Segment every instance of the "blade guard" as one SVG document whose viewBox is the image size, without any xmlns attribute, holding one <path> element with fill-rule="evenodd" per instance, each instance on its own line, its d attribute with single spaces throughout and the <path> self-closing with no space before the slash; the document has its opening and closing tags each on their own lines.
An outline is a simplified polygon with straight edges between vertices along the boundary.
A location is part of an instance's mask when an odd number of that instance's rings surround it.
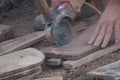
<svg viewBox="0 0 120 80">
<path fill-rule="evenodd" d="M 62 46 L 69 43 L 72 39 L 73 37 L 74 31 L 73 30 L 73 26 L 72 28 L 74 21 L 74 19 L 76 15 L 75 11 L 73 10 L 71 5 L 68 3 L 64 3 L 58 7 L 54 12 L 54 18 L 51 25 L 51 39 L 52 43 L 54 43 L 58 46 Z"/>
</svg>

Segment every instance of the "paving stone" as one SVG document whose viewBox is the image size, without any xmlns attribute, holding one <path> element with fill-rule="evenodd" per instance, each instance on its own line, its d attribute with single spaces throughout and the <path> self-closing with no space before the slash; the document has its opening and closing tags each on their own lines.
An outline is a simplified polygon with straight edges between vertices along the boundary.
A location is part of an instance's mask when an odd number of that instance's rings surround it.
<svg viewBox="0 0 120 80">
<path fill-rule="evenodd" d="M 95 28 L 95 26 L 92 26 L 88 28 L 88 29 L 81 33 L 81 35 L 73 40 L 72 42 L 67 45 L 57 48 L 54 48 L 42 50 L 42 52 L 46 53 L 46 56 L 51 58 L 55 57 L 59 58 L 68 59 L 76 60 L 84 57 L 100 49 L 99 47 L 95 47 L 91 45 L 88 44 L 88 42 L 92 35 L 92 34 L 91 30 L 92 32 Z"/>
<path fill-rule="evenodd" d="M 68 69 L 71 68 L 76 68 L 82 66 L 84 64 L 86 64 L 99 58 L 103 56 L 107 55 L 111 53 L 119 50 L 120 48 L 120 43 L 116 44 L 115 44 L 111 46 L 101 50 L 95 52 L 89 55 L 78 60 L 73 61 L 71 60 L 72 61 L 69 60 L 64 62 L 63 65 L 64 67 Z"/>
</svg>

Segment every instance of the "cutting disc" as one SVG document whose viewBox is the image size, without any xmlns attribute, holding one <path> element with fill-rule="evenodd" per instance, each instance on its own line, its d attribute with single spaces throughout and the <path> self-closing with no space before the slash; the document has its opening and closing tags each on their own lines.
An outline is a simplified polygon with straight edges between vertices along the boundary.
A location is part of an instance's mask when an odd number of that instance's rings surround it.
<svg viewBox="0 0 120 80">
<path fill-rule="evenodd" d="M 57 21 L 53 22 L 51 30 L 51 38 L 53 43 L 54 43 L 58 46 L 62 46 L 67 44 L 72 40 L 73 36 L 73 32 L 72 25 L 69 21 L 70 20 L 64 19 L 63 19 L 59 22 Z"/>
</svg>

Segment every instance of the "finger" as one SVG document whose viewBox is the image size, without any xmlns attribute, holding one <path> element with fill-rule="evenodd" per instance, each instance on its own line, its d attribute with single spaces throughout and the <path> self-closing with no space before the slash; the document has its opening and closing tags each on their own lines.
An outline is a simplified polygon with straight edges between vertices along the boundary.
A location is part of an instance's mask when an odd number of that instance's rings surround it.
<svg viewBox="0 0 120 80">
<path fill-rule="evenodd" d="M 52 5 L 50 9 L 51 11 L 52 13 L 54 11 L 54 7 Z"/>
<path fill-rule="evenodd" d="M 112 37 L 114 24 L 112 23 L 110 23 L 107 28 L 106 33 L 104 39 L 104 40 L 101 47 L 104 48 L 106 47 L 109 42 L 111 38 Z"/>
<path fill-rule="evenodd" d="M 50 7 L 51 11 L 52 12 L 53 12 L 57 6 L 57 4 L 52 4 L 51 9 Z"/>
<path fill-rule="evenodd" d="M 96 27 L 95 32 L 94 31 L 93 35 L 89 41 L 88 44 L 93 44 L 96 39 L 99 32 L 101 28 L 101 24 L 98 23 Z"/>
<path fill-rule="evenodd" d="M 107 26 L 107 24 L 103 24 L 101 27 L 101 28 L 97 37 L 95 41 L 94 46 L 99 46 L 102 42 L 104 38 Z"/>
<path fill-rule="evenodd" d="M 79 1 L 77 0 L 69 0 L 70 4 L 71 4 L 73 9 L 77 12 L 80 12 L 81 7 Z"/>
<path fill-rule="evenodd" d="M 115 41 L 116 43 L 120 42 L 120 22 L 117 22 L 115 25 Z"/>
</svg>

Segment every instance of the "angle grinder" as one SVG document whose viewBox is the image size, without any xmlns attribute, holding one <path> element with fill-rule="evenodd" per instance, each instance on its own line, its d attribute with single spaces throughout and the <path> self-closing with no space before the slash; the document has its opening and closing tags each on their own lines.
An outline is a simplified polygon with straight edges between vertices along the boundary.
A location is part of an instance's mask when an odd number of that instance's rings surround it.
<svg viewBox="0 0 120 80">
<path fill-rule="evenodd" d="M 47 0 L 35 0 L 36 5 L 41 13 L 41 15 L 37 16 L 34 23 L 35 30 L 40 31 L 40 30 L 44 30 L 48 33 L 46 33 L 46 38 L 52 43 L 57 45 L 58 46 L 62 46 L 68 44 L 73 38 L 74 31 L 73 28 L 74 19 L 77 14 L 73 8 L 72 8 L 71 4 L 66 2 L 59 5 L 53 12 L 52 14 L 51 12 L 46 1 Z M 100 14 L 102 14 L 102 12 L 92 5 L 84 0 L 81 0 L 80 3 L 81 6 L 85 5 L 84 4 L 90 7 Z"/>
<path fill-rule="evenodd" d="M 37 16 L 34 23 L 35 30 L 39 31 L 41 30 L 45 30 L 47 32 L 46 35 L 47 39 L 54 44 L 56 44 L 58 46 L 62 46 L 69 43 L 73 38 L 74 31 L 73 29 L 74 19 L 76 15 L 76 13 L 72 8 L 72 6 L 68 3 L 63 3 L 56 8 L 53 13 L 51 13 L 49 8 L 45 0 L 35 0 L 37 6 L 41 14 L 42 15 Z"/>
</svg>

